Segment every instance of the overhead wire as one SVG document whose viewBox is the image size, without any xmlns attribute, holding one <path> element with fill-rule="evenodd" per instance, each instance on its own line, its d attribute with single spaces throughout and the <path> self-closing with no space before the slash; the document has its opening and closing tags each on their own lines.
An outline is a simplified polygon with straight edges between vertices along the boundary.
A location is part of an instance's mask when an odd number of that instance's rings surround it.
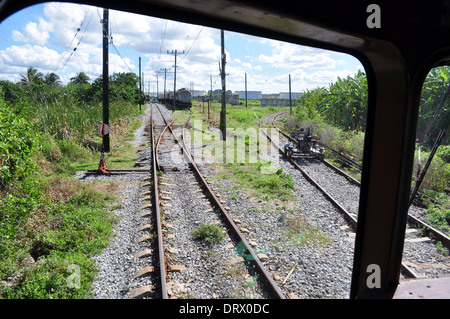
<svg viewBox="0 0 450 319">
<path fill-rule="evenodd" d="M 204 27 L 203 25 L 202 28 L 201 28 L 193 42 L 187 52 L 182 58 L 179 63 L 181 63 L 184 59 L 189 53 L 192 48 L 199 37 Z"/>
<path fill-rule="evenodd" d="M 133 73 L 132 69 L 130 67 L 123 57 L 121 53 L 118 50 L 113 41 L 112 31 L 111 29 L 113 28 L 110 28 L 109 36 L 110 38 L 110 42 L 114 49 L 121 59 L 126 67 L 127 67 L 129 71 Z M 116 28 L 117 32 L 118 35 L 120 36 L 119 30 L 113 14 L 111 13 L 112 20 Z M 125 46 L 122 45 L 123 49 L 124 47 L 126 57 L 129 59 L 129 58 L 126 51 Z"/>
<path fill-rule="evenodd" d="M 78 47 L 80 44 L 88 28 L 94 14 L 94 12 L 92 12 L 92 13 L 87 24 L 86 28 L 85 28 L 83 33 L 81 36 L 81 37 L 76 46 L 71 53 L 64 64 L 61 68 L 59 72 L 57 74 L 59 75 L 63 70 L 67 64 L 74 53 L 75 52 L 77 51 Z M 90 8 L 89 11 L 91 11 Z M 87 18 L 87 13 L 86 16 Z"/>
<path fill-rule="evenodd" d="M 86 13 L 80 25 L 77 29 L 72 39 L 64 52 L 61 56 L 58 63 L 55 68 L 54 73 L 56 73 L 59 67 L 59 66 L 65 57 L 70 48 L 71 48 L 72 44 L 81 28 L 86 19 L 88 14 Z M 54 7 L 62 13 L 67 16 L 65 13 L 55 6 Z"/>
<path fill-rule="evenodd" d="M 157 73 L 159 71 L 161 58 L 162 54 L 162 49 L 165 38 L 167 26 L 168 20 L 165 20 L 165 23 L 164 28 L 161 35 L 161 43 L 159 53 L 157 69 Z"/>
</svg>

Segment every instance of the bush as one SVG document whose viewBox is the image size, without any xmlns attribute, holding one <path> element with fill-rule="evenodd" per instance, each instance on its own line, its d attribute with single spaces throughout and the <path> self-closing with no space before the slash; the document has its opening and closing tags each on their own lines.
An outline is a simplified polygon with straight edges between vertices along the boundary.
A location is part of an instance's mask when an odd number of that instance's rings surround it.
<svg viewBox="0 0 450 319">
<path fill-rule="evenodd" d="M 225 234 L 223 233 L 221 228 L 216 225 L 212 224 L 202 224 L 199 228 L 192 233 L 195 238 L 200 239 L 208 243 L 216 243 L 222 241 L 225 236 Z"/>
<path fill-rule="evenodd" d="M 237 122 L 242 123 L 249 123 L 253 121 L 254 119 L 254 115 L 252 110 L 248 109 L 228 109 L 227 111 L 227 115 L 231 116 L 231 118 L 235 119 Z"/>
<path fill-rule="evenodd" d="M 436 154 L 441 158 L 447 163 L 449 163 L 450 161 L 450 145 L 440 145 L 437 150 Z"/>
<path fill-rule="evenodd" d="M 443 159 L 439 155 L 435 154 L 428 169 L 424 178 L 421 185 L 421 189 L 429 189 L 438 192 L 444 192 L 446 188 L 450 187 L 450 163 L 445 163 Z M 430 154 L 422 151 L 422 169 L 425 164 Z M 418 166 L 417 160 L 418 156 L 415 153 L 415 160 L 413 173 L 417 172 Z"/>
<path fill-rule="evenodd" d="M 9 182 L 14 178 L 20 178 L 29 173 L 29 169 L 33 166 L 32 162 L 30 158 L 33 144 L 33 135 L 31 131 L 32 129 L 29 123 L 24 119 L 15 115 L 8 106 L 7 103 L 0 99 L 0 190 L 5 190 Z"/>
</svg>

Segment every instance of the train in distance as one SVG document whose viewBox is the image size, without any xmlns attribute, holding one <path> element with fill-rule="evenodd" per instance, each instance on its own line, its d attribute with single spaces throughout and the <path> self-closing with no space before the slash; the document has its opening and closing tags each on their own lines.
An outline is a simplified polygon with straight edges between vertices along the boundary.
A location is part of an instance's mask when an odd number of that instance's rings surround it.
<svg viewBox="0 0 450 319">
<path fill-rule="evenodd" d="M 175 110 L 184 110 L 192 108 L 192 95 L 190 91 L 185 88 L 180 88 L 182 89 L 177 90 L 174 96 L 174 92 L 169 92 L 164 95 L 163 93 L 159 93 L 157 97 L 157 101 L 165 105 L 168 109 L 172 109 L 175 98 Z M 156 97 L 151 96 L 147 96 L 147 100 L 153 103 L 157 102 L 156 101 Z"/>
</svg>

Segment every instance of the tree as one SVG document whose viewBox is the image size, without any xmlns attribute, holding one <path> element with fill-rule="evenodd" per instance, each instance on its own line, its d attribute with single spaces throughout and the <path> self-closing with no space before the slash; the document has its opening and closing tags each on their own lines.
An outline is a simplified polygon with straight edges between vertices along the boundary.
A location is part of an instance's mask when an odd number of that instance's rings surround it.
<svg viewBox="0 0 450 319">
<path fill-rule="evenodd" d="M 426 79 L 422 88 L 421 101 L 419 108 L 419 114 L 417 135 L 419 142 L 419 146 L 423 144 L 428 144 L 431 146 L 434 142 L 435 137 L 441 129 L 447 130 L 450 123 L 450 67 L 438 67 L 431 70 Z"/>
<path fill-rule="evenodd" d="M 90 79 L 84 72 L 80 72 L 75 75 L 75 76 L 70 79 L 71 83 L 80 84 L 88 84 Z"/>
<path fill-rule="evenodd" d="M 139 99 L 145 98 L 144 93 L 139 91 L 138 83 L 139 77 L 133 73 L 129 72 L 127 73 L 115 73 L 109 77 L 109 97 L 110 101 L 117 101 L 121 100 L 128 101 L 132 103 L 138 103 Z M 101 101 L 103 97 L 102 93 L 103 91 L 103 78 L 104 77 L 100 76 L 94 80 L 89 90 L 89 94 L 92 98 L 96 100 Z"/>
<path fill-rule="evenodd" d="M 61 85 L 62 83 L 59 76 L 56 74 L 52 72 L 51 73 L 47 73 L 44 78 L 44 83 L 50 85 Z"/>
<path fill-rule="evenodd" d="M 322 105 L 325 101 L 327 96 L 327 91 L 324 87 L 311 90 L 307 90 L 301 94 L 296 102 L 297 106 L 296 107 L 296 112 L 299 120 L 313 120 L 322 116 L 319 111 Z"/>
<path fill-rule="evenodd" d="M 433 69 L 429 72 L 422 88 L 421 101 L 419 108 L 419 115 L 416 135 L 418 143 L 417 147 L 418 165 L 416 173 L 416 177 L 419 177 L 422 169 L 422 147 L 425 145 L 431 146 L 436 138 L 436 134 L 442 129 L 448 131 L 448 127 L 450 123 L 450 67 L 438 67 Z M 445 139 L 440 143 L 445 142 Z"/>
<path fill-rule="evenodd" d="M 18 103 L 26 98 L 26 96 L 24 88 L 20 85 L 16 83 L 11 82 L 7 80 L 0 80 L 0 98 L 2 98 L 6 101 L 8 101 L 14 104 Z"/>
<path fill-rule="evenodd" d="M 30 89 L 33 87 L 38 84 L 42 84 L 44 80 L 44 78 L 43 74 L 36 69 L 32 67 L 28 67 L 27 71 L 25 75 L 21 74 L 21 76 L 20 85 L 26 89 Z"/>
<path fill-rule="evenodd" d="M 365 73 L 359 70 L 358 73 L 353 77 L 349 76 L 343 79 L 339 78 L 336 83 L 330 85 L 326 102 L 322 104 L 321 109 L 322 112 L 328 120 L 341 127 L 346 130 L 357 130 L 362 131 L 365 129 L 367 109 L 367 100 L 368 96 L 367 79 Z"/>
</svg>

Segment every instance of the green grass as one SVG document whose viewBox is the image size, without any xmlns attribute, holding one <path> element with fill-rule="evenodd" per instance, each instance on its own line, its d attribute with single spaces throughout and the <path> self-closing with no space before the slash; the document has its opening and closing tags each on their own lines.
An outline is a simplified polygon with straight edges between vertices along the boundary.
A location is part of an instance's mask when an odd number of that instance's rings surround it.
<svg viewBox="0 0 450 319">
<path fill-rule="evenodd" d="M 19 274 L 19 281 L 13 286 L 0 285 L 0 297 L 5 298 L 45 298 L 89 298 L 92 292 L 90 285 L 96 271 L 94 264 L 90 258 L 105 248 L 113 234 L 111 230 L 116 221 L 115 217 L 103 208 L 116 199 L 110 195 L 93 190 L 91 185 L 75 181 L 61 179 L 61 185 L 55 188 L 66 196 L 61 195 L 53 200 L 41 198 L 42 203 L 35 209 L 22 218 L 16 218 L 16 223 L 10 219 L 11 224 L 15 224 L 15 233 L 10 235 L 9 240 L 2 241 L 0 252 L 1 259 L 0 266 L 0 276 L 2 280 L 12 274 Z M 75 289 L 69 284 L 71 272 L 67 272 L 69 265 L 76 265 L 80 270 L 80 282 Z M 30 259 L 30 255 L 36 263 L 24 267 L 24 260 Z M 7 233 L 3 227 L 0 231 L 4 238 Z"/>
<path fill-rule="evenodd" d="M 223 240 L 225 236 L 225 235 L 220 227 L 214 224 L 201 224 L 200 227 L 195 230 L 192 234 L 194 237 L 208 243 L 217 243 Z"/>
<path fill-rule="evenodd" d="M 263 107 L 251 107 L 247 108 L 243 105 L 234 106 L 227 104 L 227 150 L 223 150 L 222 142 L 212 128 L 217 128 L 221 104 L 213 101 L 211 105 L 211 120 L 207 121 L 207 111 L 203 112 L 201 104 L 194 103 L 192 110 L 193 115 L 190 121 L 203 119 L 203 133 L 191 130 L 191 138 L 201 138 L 202 145 L 207 145 L 203 150 L 203 156 L 211 161 L 219 171 L 219 177 L 225 179 L 231 179 L 243 189 L 251 191 L 253 195 L 267 201 L 274 199 L 288 201 L 294 199 L 292 176 L 284 173 L 282 169 L 270 163 L 262 154 L 258 138 L 259 120 L 265 115 L 287 109 L 285 108 Z M 231 154 L 232 160 L 226 157 L 225 154 Z"/>
<path fill-rule="evenodd" d="M 252 195 L 261 198 L 266 201 L 275 199 L 283 201 L 291 201 L 294 197 L 294 192 L 293 194 L 294 184 L 291 175 L 284 173 L 281 168 L 276 169 L 268 164 L 264 164 L 260 162 L 253 164 L 225 164 L 220 168 L 221 172 L 218 174 L 218 178 L 233 180 L 241 189 L 245 189 L 252 192 Z M 274 173 L 263 173 L 270 168 L 274 169 Z"/>
<path fill-rule="evenodd" d="M 118 208 L 117 199 L 113 194 L 121 186 L 116 183 L 84 183 L 73 179 L 74 171 L 98 168 L 100 154 L 82 146 L 81 141 L 86 138 L 101 143 L 101 137 L 97 136 L 95 124 L 101 122 L 101 109 L 98 105 L 68 104 L 67 97 L 61 97 L 56 103 L 33 105 L 7 105 L 0 98 L 0 126 L 8 128 L 1 131 L 4 135 L 1 140 L 8 143 L 0 146 L 10 154 L 8 171 L 0 171 L 0 182 L 8 180 L 0 188 L 0 280 L 9 284 L 0 284 L 0 298 L 11 299 L 90 298 L 92 293 L 91 284 L 97 270 L 91 257 L 106 247 L 113 235 L 112 230 L 117 221 L 111 211 Z M 111 103 L 111 140 L 112 150 L 107 156 L 109 168 L 133 167 L 136 150 L 128 141 L 134 137 L 133 132 L 140 124 L 138 107 L 124 103 Z M 20 141 L 27 141 L 26 153 L 24 147 Z M 20 132 L 21 140 L 15 137 Z"/>
<path fill-rule="evenodd" d="M 285 222 L 284 235 L 288 237 L 291 242 L 298 246 L 323 247 L 331 244 L 331 239 L 323 232 L 317 227 L 311 226 L 304 216 L 289 217 Z"/>
</svg>

